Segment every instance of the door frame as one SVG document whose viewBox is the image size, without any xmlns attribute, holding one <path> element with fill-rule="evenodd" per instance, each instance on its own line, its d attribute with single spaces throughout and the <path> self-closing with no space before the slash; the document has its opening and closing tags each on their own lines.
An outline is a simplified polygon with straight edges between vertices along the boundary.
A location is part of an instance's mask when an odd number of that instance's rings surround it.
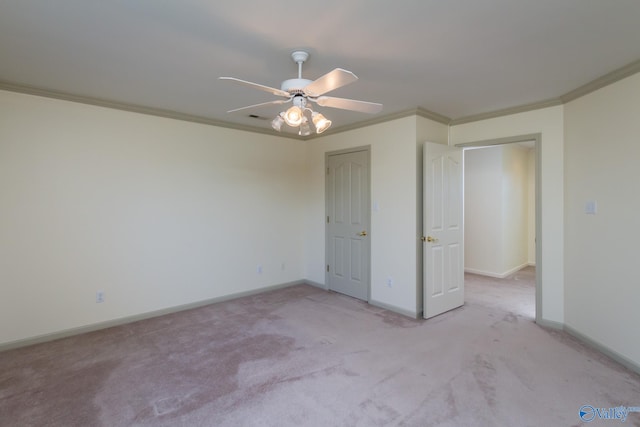
<svg viewBox="0 0 640 427">
<path fill-rule="evenodd" d="M 369 197 L 369 207 L 367 205 L 366 214 L 369 226 L 368 232 L 370 236 L 372 227 L 371 220 L 371 171 L 372 167 L 371 160 L 371 145 L 360 146 L 338 150 L 325 152 L 324 170 L 325 180 L 325 217 L 323 221 L 325 225 L 325 267 L 329 264 L 330 255 L 329 253 L 330 237 L 326 217 L 330 215 L 329 210 L 329 191 L 330 191 L 328 170 L 329 166 L 329 157 L 337 155 L 359 152 L 366 152 L 369 167 L 367 173 L 367 185 L 365 190 Z M 367 283 L 367 297 L 366 301 L 370 303 L 371 297 L 371 237 L 366 240 L 366 256 L 368 260 Z M 330 274 L 325 270 L 325 288 L 330 291 Z"/>
<path fill-rule="evenodd" d="M 543 269 L 542 246 L 543 248 L 541 219 L 542 207 L 541 182 L 542 160 L 542 133 L 527 134 L 500 138 L 456 144 L 453 145 L 460 148 L 479 147 L 486 147 L 514 143 L 530 141 L 534 141 L 535 159 L 536 163 L 535 168 L 535 215 L 536 263 L 535 267 L 536 271 L 535 310 L 535 322 L 544 326 L 545 322 L 542 318 L 542 273 Z"/>
</svg>

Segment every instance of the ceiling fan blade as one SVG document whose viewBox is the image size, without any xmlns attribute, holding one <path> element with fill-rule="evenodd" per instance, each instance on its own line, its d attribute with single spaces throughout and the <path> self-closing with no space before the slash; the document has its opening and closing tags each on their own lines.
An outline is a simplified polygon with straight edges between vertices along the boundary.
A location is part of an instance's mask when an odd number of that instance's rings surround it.
<svg viewBox="0 0 640 427">
<path fill-rule="evenodd" d="M 239 111 L 244 110 L 271 105 L 277 105 L 286 103 L 290 101 L 292 99 L 288 99 L 286 100 L 277 100 L 266 102 L 238 108 L 231 110 L 227 111 L 227 113 L 231 113 Z"/>
<path fill-rule="evenodd" d="M 349 71 L 339 68 L 337 68 L 313 81 L 303 88 L 305 94 L 312 97 L 317 97 L 338 88 L 354 82 L 359 79 L 356 75 Z"/>
<path fill-rule="evenodd" d="M 226 80 L 234 83 L 253 88 L 267 92 L 277 96 L 289 97 L 291 96 L 288 92 L 278 89 L 266 86 L 251 82 L 246 81 L 231 77 L 219 77 L 219 80 Z"/>
<path fill-rule="evenodd" d="M 383 104 L 364 101 L 352 100 L 351 99 L 320 96 L 315 101 L 318 105 L 328 107 L 349 110 L 373 114 L 380 112 L 383 106 Z"/>
</svg>

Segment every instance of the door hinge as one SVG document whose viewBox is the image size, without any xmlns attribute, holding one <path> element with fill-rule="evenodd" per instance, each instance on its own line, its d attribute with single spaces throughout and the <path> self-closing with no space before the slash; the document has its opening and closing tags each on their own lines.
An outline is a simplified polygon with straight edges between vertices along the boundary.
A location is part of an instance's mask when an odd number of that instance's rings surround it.
<svg viewBox="0 0 640 427">
<path fill-rule="evenodd" d="M 326 172 L 327 175 L 331 174 L 330 173 L 330 169 L 331 168 L 327 167 Z"/>
<path fill-rule="evenodd" d="M 330 223 L 330 218 L 331 217 L 327 216 L 327 223 Z"/>
<path fill-rule="evenodd" d="M 328 273 L 330 271 L 330 267 L 327 263 L 326 270 Z"/>
</svg>

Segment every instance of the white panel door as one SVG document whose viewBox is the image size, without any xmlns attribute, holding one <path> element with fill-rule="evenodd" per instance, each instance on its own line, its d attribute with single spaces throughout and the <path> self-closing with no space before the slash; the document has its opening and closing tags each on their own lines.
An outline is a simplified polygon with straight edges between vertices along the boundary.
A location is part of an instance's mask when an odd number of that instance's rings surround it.
<svg viewBox="0 0 640 427">
<path fill-rule="evenodd" d="M 357 152 L 329 155 L 327 165 L 327 282 L 329 289 L 364 300 L 369 299 L 369 272 L 370 266 L 369 255 L 370 251 L 369 226 L 369 151 L 358 151 Z"/>
<path fill-rule="evenodd" d="M 429 318 L 463 305 L 464 301 L 463 200 L 463 160 L 462 149 L 428 142 L 424 144 L 424 211 L 423 225 L 424 273 L 424 317 Z"/>
</svg>

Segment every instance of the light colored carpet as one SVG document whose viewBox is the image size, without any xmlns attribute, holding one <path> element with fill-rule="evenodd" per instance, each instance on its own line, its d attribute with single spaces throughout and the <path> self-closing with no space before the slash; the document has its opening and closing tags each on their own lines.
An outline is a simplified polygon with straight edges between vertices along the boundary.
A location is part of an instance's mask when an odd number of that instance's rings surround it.
<svg viewBox="0 0 640 427">
<path fill-rule="evenodd" d="M 0 353 L 0 424 L 4 426 L 453 426 L 582 426 L 578 411 L 586 403 L 597 407 L 640 406 L 640 377 L 562 332 L 543 329 L 533 322 L 533 273 L 531 268 L 502 281 L 467 275 L 467 303 L 461 308 L 427 321 L 406 318 L 345 296 L 302 285 L 48 343 Z M 640 413 L 630 413 L 625 425 L 640 425 Z M 616 421 L 596 420 L 588 425 L 615 425 Z"/>
</svg>

